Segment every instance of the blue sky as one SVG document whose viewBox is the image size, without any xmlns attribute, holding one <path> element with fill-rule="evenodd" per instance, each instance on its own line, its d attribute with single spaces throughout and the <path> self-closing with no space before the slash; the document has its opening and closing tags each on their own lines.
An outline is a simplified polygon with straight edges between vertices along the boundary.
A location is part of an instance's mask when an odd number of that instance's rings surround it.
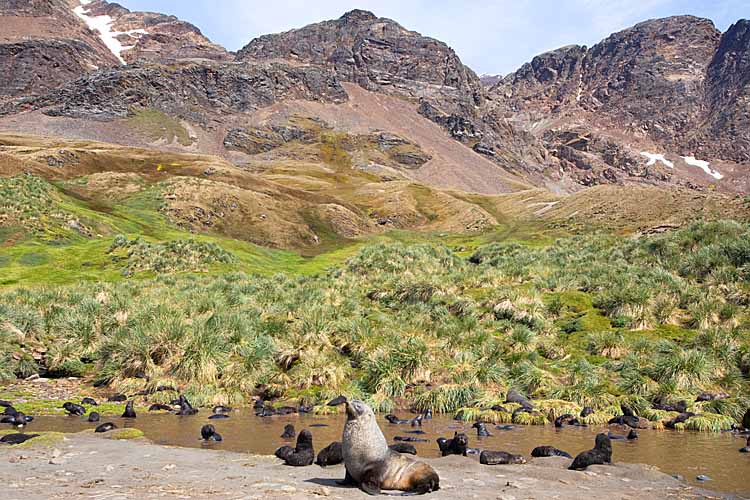
<svg viewBox="0 0 750 500">
<path fill-rule="evenodd" d="M 646 19 L 682 14 L 690 14 L 711 19 L 722 32 L 739 18 L 750 18 L 750 0 L 430 0 L 147 0 L 114 0 L 133 10 L 147 10 L 176 15 L 195 24 L 210 38 L 231 50 L 237 50 L 256 36 L 288 30 L 326 19 L 333 19 L 354 8 L 370 10 L 379 16 L 392 18 L 407 28 L 441 40 L 453 47 L 465 63 L 478 73 L 509 73 L 537 54 L 568 44 L 592 45 L 608 35 Z"/>
</svg>

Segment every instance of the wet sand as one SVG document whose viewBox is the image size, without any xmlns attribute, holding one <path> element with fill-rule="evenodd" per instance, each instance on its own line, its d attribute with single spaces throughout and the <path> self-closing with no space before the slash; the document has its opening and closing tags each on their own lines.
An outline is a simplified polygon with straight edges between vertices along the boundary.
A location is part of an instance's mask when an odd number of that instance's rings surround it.
<svg viewBox="0 0 750 500">
<path fill-rule="evenodd" d="M 353 499 L 369 497 L 358 489 L 341 487 L 334 481 L 344 476 L 344 465 L 322 468 L 315 465 L 301 468 L 288 467 L 275 457 L 251 455 L 227 451 L 171 447 L 154 444 L 147 440 L 116 441 L 88 432 L 68 435 L 53 446 L 33 446 L 24 448 L 0 447 L 0 482 L 3 486 L 2 498 L 10 500 L 89 498 L 93 499 L 156 498 L 308 499 L 313 498 Z M 618 463 L 606 466 L 593 466 L 583 472 L 566 470 L 569 460 L 561 458 L 532 459 L 527 465 L 497 466 L 481 466 L 475 460 L 455 456 L 443 458 L 422 458 L 437 470 L 441 479 L 441 490 L 423 498 L 438 499 L 472 498 L 515 499 L 583 499 L 721 498 L 721 495 L 704 492 L 646 465 Z"/>
</svg>

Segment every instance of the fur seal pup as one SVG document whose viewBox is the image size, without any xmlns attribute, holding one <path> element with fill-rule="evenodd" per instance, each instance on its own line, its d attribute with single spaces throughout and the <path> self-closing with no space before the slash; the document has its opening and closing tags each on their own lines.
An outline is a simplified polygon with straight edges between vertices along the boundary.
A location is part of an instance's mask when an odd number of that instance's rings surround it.
<svg viewBox="0 0 750 500">
<path fill-rule="evenodd" d="M 132 419 L 136 418 L 136 414 L 134 410 L 134 402 L 135 401 L 131 400 L 127 402 L 125 409 L 122 415 L 122 418 L 132 418 Z"/>
<path fill-rule="evenodd" d="M 229 415 L 218 413 L 220 414 L 214 414 L 208 417 L 209 420 L 225 419 L 229 419 L 230 418 Z"/>
<path fill-rule="evenodd" d="M 218 433 L 213 425 L 208 424 L 201 427 L 201 436 L 204 441 L 214 441 L 219 442 L 223 440 L 222 436 Z"/>
<path fill-rule="evenodd" d="M 742 422 L 743 429 L 750 430 L 750 408 L 748 409 L 747 409 L 743 417 Z"/>
<path fill-rule="evenodd" d="M 573 458 L 570 454 L 562 450 L 556 448 L 552 446 L 538 446 L 531 451 L 531 456 L 536 458 L 543 457 L 561 456 L 567 458 Z"/>
<path fill-rule="evenodd" d="M 493 435 L 486 429 L 486 424 L 483 422 L 475 422 L 472 426 L 472 428 L 476 428 L 477 430 L 477 436 L 480 437 L 488 437 Z"/>
<path fill-rule="evenodd" d="M 212 410 L 214 414 L 222 414 L 229 413 L 233 410 L 231 408 L 221 405 L 216 405 L 218 406 L 214 406 Z"/>
<path fill-rule="evenodd" d="M 402 442 L 398 442 L 400 443 L 395 443 L 388 446 L 390 449 L 399 453 L 417 455 L 417 451 L 415 447 L 408 443 Z"/>
<path fill-rule="evenodd" d="M 295 437 L 296 433 L 294 425 L 290 424 L 286 424 L 288 425 L 285 425 L 284 430 L 281 436 L 281 438 L 290 439 Z"/>
<path fill-rule="evenodd" d="M 554 426 L 557 428 L 561 428 L 565 426 L 582 426 L 576 417 L 570 414 L 565 414 L 558 417 L 554 420 Z"/>
<path fill-rule="evenodd" d="M 82 416 L 86 413 L 86 409 L 82 406 L 71 402 L 67 402 L 62 405 L 62 408 L 71 416 Z"/>
<path fill-rule="evenodd" d="M 631 429 L 629 433 L 625 436 L 614 434 L 610 431 L 608 431 L 608 437 L 612 440 L 633 440 L 638 439 L 638 435 L 635 429 Z"/>
<path fill-rule="evenodd" d="M 727 392 L 712 393 L 706 392 L 701 392 L 697 397 L 695 401 L 697 402 L 706 401 L 712 401 L 724 399 L 731 397 Z"/>
<path fill-rule="evenodd" d="M 23 427 L 30 422 L 33 421 L 33 417 L 27 416 L 22 412 L 16 410 L 16 413 L 12 415 L 4 417 L 0 422 L 1 423 L 11 424 L 12 425 L 19 428 Z"/>
<path fill-rule="evenodd" d="M 394 436 L 393 440 L 395 441 L 402 442 L 429 442 L 429 440 L 427 439 L 420 438 L 409 436 L 403 437 L 405 436 Z"/>
<path fill-rule="evenodd" d="M 502 451 L 482 451 L 480 455 L 480 464 L 487 465 L 519 464 L 523 464 L 527 463 L 526 459 L 522 456 Z"/>
<path fill-rule="evenodd" d="M 102 433 L 117 429 L 117 427 L 114 423 L 108 422 L 109 423 L 100 424 L 100 425 L 96 427 L 95 432 L 98 433 Z"/>
<path fill-rule="evenodd" d="M 500 425 L 496 425 L 496 427 L 495 428 L 499 430 L 508 431 L 514 430 L 515 428 L 513 425 L 509 424 L 504 424 Z"/>
<path fill-rule="evenodd" d="M 390 449 L 371 408 L 363 402 L 345 400 L 347 418 L 343 433 L 342 446 L 346 472 L 344 483 L 357 485 L 365 492 L 372 495 L 378 494 L 383 490 L 396 490 L 419 494 L 427 493 L 439 490 L 439 477 L 433 468 L 423 462 L 419 462 Z"/>
<path fill-rule="evenodd" d="M 13 404 L 9 401 L 5 400 L 0 400 L 0 407 L 11 407 L 12 405 Z"/>
<path fill-rule="evenodd" d="M 410 420 L 406 420 L 398 418 L 397 416 L 392 414 L 389 414 L 384 417 L 390 424 L 399 425 L 408 424 Z"/>
<path fill-rule="evenodd" d="M 148 409 L 149 412 L 156 411 L 172 411 L 173 409 L 171 406 L 163 404 L 153 403 Z"/>
<path fill-rule="evenodd" d="M 431 408 L 430 408 L 426 410 L 425 411 L 423 415 L 423 416 L 425 420 L 429 420 L 433 419 L 433 412 Z"/>
<path fill-rule="evenodd" d="M 676 412 L 681 413 L 687 412 L 687 401 L 683 400 L 673 403 L 665 404 L 658 400 L 652 406 L 653 409 L 667 411 L 672 411 Z"/>
<path fill-rule="evenodd" d="M 180 395 L 179 399 L 177 400 L 180 407 L 180 410 L 175 415 L 182 416 L 188 416 L 197 414 L 198 410 L 192 407 L 188 400 L 184 395 Z"/>
<path fill-rule="evenodd" d="M 97 412 L 93 412 L 93 411 L 89 414 L 88 418 L 88 422 L 92 423 L 101 421 L 100 420 L 100 414 Z"/>
<path fill-rule="evenodd" d="M 127 400 L 127 396 L 123 394 L 117 394 L 108 398 L 107 402 L 123 402 Z"/>
<path fill-rule="evenodd" d="M 424 416 L 422 415 L 418 415 L 418 416 L 412 419 L 411 422 L 411 426 L 414 427 L 421 427 Z"/>
<path fill-rule="evenodd" d="M 312 435 L 309 430 L 305 429 L 299 433 L 295 448 L 288 446 L 284 446 L 276 450 L 275 455 L 285 461 L 286 465 L 295 466 L 311 466 L 315 458 Z"/>
<path fill-rule="evenodd" d="M 505 403 L 515 403 L 520 404 L 523 409 L 528 410 L 533 410 L 533 404 L 529 400 L 514 389 L 512 389 L 507 392 Z"/>
<path fill-rule="evenodd" d="M 326 424 L 316 423 L 318 424 L 310 424 L 309 427 L 316 428 L 328 427 L 330 425 Z"/>
<path fill-rule="evenodd" d="M 750 435 L 747 439 L 746 444 L 746 446 L 740 449 L 739 450 L 740 453 L 750 453 Z"/>
<path fill-rule="evenodd" d="M 318 454 L 315 463 L 321 467 L 325 467 L 331 465 L 337 465 L 343 463 L 343 451 L 341 442 L 333 442 L 321 450 Z"/>
<path fill-rule="evenodd" d="M 467 434 L 455 432 L 453 439 L 442 438 L 438 438 L 437 441 L 439 448 L 443 456 L 454 455 L 458 455 L 467 456 L 467 452 L 469 441 Z"/>
<path fill-rule="evenodd" d="M 82 399 L 80 404 L 83 405 L 99 406 L 98 405 L 98 404 L 94 399 L 89 397 L 86 397 Z"/>
<path fill-rule="evenodd" d="M 696 415 L 695 413 L 691 412 L 684 412 L 676 416 L 672 419 L 663 423 L 666 428 L 674 429 L 677 424 L 686 422 L 690 418 Z"/>
<path fill-rule="evenodd" d="M 17 410 L 11 405 L 10 405 L 6 407 L 5 408 L 2 414 L 2 415 L 7 416 L 14 416 L 17 412 Z"/>
<path fill-rule="evenodd" d="M 593 449 L 585 451 L 576 456 L 576 457 L 569 467 L 569 470 L 582 470 L 591 465 L 601 465 L 611 463 L 612 448 L 610 439 L 606 434 L 600 433 L 595 437 L 595 446 Z"/>
<path fill-rule="evenodd" d="M 594 411 L 592 407 L 588 406 L 582 409 L 579 415 L 582 418 L 586 417 L 594 413 Z"/>
<path fill-rule="evenodd" d="M 17 433 L 13 434 L 9 434 L 5 435 L 0 438 L 0 443 L 12 445 L 16 445 L 21 444 L 29 440 L 39 436 L 39 434 L 32 434 Z"/>
</svg>

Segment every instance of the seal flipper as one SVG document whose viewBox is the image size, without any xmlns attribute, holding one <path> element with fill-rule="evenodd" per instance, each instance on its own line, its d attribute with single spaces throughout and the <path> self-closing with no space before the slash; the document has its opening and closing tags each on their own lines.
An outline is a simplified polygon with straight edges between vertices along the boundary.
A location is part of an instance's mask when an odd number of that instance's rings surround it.
<svg viewBox="0 0 750 500">
<path fill-rule="evenodd" d="M 360 483 L 360 488 L 366 493 L 373 496 L 380 495 L 381 491 L 381 478 L 380 480 L 381 473 L 377 468 L 373 468 L 368 470 L 363 474 L 362 479 Z"/>
<path fill-rule="evenodd" d="M 350 474 L 348 470 L 346 470 L 345 478 L 342 480 L 338 480 L 335 482 L 339 485 L 344 486 L 358 486 L 357 482 L 356 482 Z"/>
</svg>

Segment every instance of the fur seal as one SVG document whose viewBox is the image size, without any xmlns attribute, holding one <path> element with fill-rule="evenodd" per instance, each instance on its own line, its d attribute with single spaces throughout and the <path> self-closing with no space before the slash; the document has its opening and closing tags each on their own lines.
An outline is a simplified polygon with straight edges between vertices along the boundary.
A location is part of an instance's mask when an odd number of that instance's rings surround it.
<svg viewBox="0 0 750 500">
<path fill-rule="evenodd" d="M 747 439 L 746 444 L 746 446 L 740 449 L 739 450 L 740 453 L 750 453 L 750 435 Z"/>
<path fill-rule="evenodd" d="M 672 411 L 680 413 L 684 413 L 687 412 L 687 402 L 684 400 L 679 401 L 676 403 L 663 404 L 660 400 L 651 405 L 653 409 L 667 411 Z"/>
<path fill-rule="evenodd" d="M 442 438 L 438 438 L 437 441 L 439 448 L 443 456 L 454 455 L 458 455 L 467 456 L 467 452 L 469 441 L 467 434 L 455 432 L 453 439 Z"/>
<path fill-rule="evenodd" d="M 512 389 L 507 392 L 505 403 L 513 403 L 520 404 L 523 409 L 528 410 L 532 410 L 533 406 L 531 402 L 517 391 L 514 389 Z"/>
<path fill-rule="evenodd" d="M 565 414 L 558 417 L 554 420 L 554 426 L 557 428 L 561 428 L 565 426 L 582 426 L 582 425 L 577 418 L 570 414 Z"/>
<path fill-rule="evenodd" d="M 423 417 L 424 419 L 423 415 L 418 415 L 418 416 L 412 419 L 411 422 L 411 426 L 414 427 L 421 427 L 422 425 Z"/>
<path fill-rule="evenodd" d="M 357 485 L 368 494 L 378 494 L 383 490 L 396 490 L 420 494 L 439 490 L 439 477 L 433 468 L 423 462 L 419 462 L 390 449 L 371 408 L 362 401 L 347 401 L 345 402 L 347 418 L 343 433 L 342 443 L 344 460 L 347 474 L 344 482 Z"/>
<path fill-rule="evenodd" d="M 429 420 L 433 419 L 433 412 L 431 408 L 430 408 L 426 410 L 425 411 L 423 415 L 423 416 L 425 420 Z"/>
<path fill-rule="evenodd" d="M 132 419 L 136 418 L 136 414 L 134 410 L 134 402 L 135 401 L 131 400 L 127 402 L 125 409 L 122 415 L 122 418 L 132 418 Z"/>
<path fill-rule="evenodd" d="M 98 404 L 94 399 L 89 397 L 86 397 L 82 399 L 80 404 L 83 405 L 99 406 L 98 405 Z"/>
<path fill-rule="evenodd" d="M 666 428 L 674 429 L 677 424 L 686 422 L 690 418 L 697 414 L 690 412 L 684 412 L 676 416 L 672 419 L 663 423 Z"/>
<path fill-rule="evenodd" d="M 405 424 L 409 423 L 409 420 L 406 420 L 398 418 L 397 416 L 392 414 L 389 414 L 384 417 L 390 424 L 399 425 Z"/>
<path fill-rule="evenodd" d="M 149 412 L 156 411 L 172 411 L 173 409 L 172 407 L 168 405 L 155 403 L 151 405 L 148 409 Z"/>
<path fill-rule="evenodd" d="M 398 442 L 400 443 L 395 443 L 388 446 L 392 450 L 397 452 L 406 454 L 417 455 L 417 451 L 415 447 L 408 443 L 402 442 Z"/>
<path fill-rule="evenodd" d="M 127 396 L 123 394 L 117 394 L 108 398 L 107 402 L 123 402 L 127 400 Z"/>
<path fill-rule="evenodd" d="M 533 457 L 545 457 L 560 456 L 568 458 L 573 458 L 570 454 L 562 450 L 556 448 L 552 446 L 538 446 L 532 450 L 531 455 Z"/>
<path fill-rule="evenodd" d="M 312 435 L 309 430 L 305 429 L 299 433 L 295 448 L 288 446 L 284 446 L 276 450 L 275 455 L 279 458 L 283 459 L 287 465 L 294 466 L 311 466 L 315 458 Z"/>
<path fill-rule="evenodd" d="M 213 425 L 208 424 L 201 427 L 201 436 L 204 441 L 214 441 L 219 442 L 223 440 L 222 436 L 218 433 Z"/>
<path fill-rule="evenodd" d="M 86 409 L 82 406 L 71 402 L 67 402 L 62 405 L 62 408 L 71 416 L 82 416 L 86 413 Z"/>
<path fill-rule="evenodd" d="M 212 410 L 214 414 L 220 414 L 229 413 L 233 410 L 230 408 L 222 405 L 218 405 L 213 407 L 213 410 Z"/>
<path fill-rule="evenodd" d="M 39 436 L 39 434 L 32 434 L 17 433 L 13 434 L 9 434 L 5 435 L 0 438 L 0 442 L 11 445 L 16 445 L 21 444 L 29 440 Z"/>
<path fill-rule="evenodd" d="M 480 464 L 487 465 L 519 464 L 523 464 L 527 463 L 526 459 L 522 456 L 502 451 L 482 451 L 480 455 Z"/>
<path fill-rule="evenodd" d="M 591 465 L 599 465 L 611 463 L 612 448 L 610 439 L 606 434 L 600 433 L 595 437 L 595 446 L 593 449 L 585 451 L 576 456 L 576 457 L 569 467 L 570 470 L 582 470 Z"/>
<path fill-rule="evenodd" d="M 214 414 L 208 417 L 209 420 L 225 419 L 229 419 L 230 418 L 229 415 L 228 415 L 220 413 L 218 414 Z"/>
<path fill-rule="evenodd" d="M 5 400 L 0 400 L 0 407 L 11 407 L 12 405 L 13 404 L 9 401 Z"/>
<path fill-rule="evenodd" d="M 25 426 L 29 422 L 33 421 L 33 417 L 27 416 L 22 412 L 16 410 L 15 414 L 4 417 L 0 422 L 1 423 L 11 424 L 16 427 L 20 428 Z"/>
<path fill-rule="evenodd" d="M 109 423 L 100 424 L 100 425 L 96 427 L 95 432 L 98 433 L 102 433 L 117 429 L 117 427 L 114 423 L 108 422 Z"/>
<path fill-rule="evenodd" d="M 289 439 L 294 438 L 296 435 L 295 427 L 291 424 L 287 424 L 286 426 L 285 424 L 284 430 L 281 436 L 282 438 Z"/>
<path fill-rule="evenodd" d="M 748 409 L 747 409 L 743 417 L 742 421 L 742 425 L 744 429 L 746 429 L 750 430 L 750 408 Z"/>
<path fill-rule="evenodd" d="M 635 429 L 631 429 L 627 436 L 618 435 L 611 433 L 613 432 L 608 432 L 608 437 L 612 440 L 633 440 L 638 439 L 638 435 Z"/>
<path fill-rule="evenodd" d="M 472 428 L 476 428 L 477 430 L 477 436 L 480 437 L 488 437 L 493 435 L 486 429 L 486 424 L 483 422 L 475 422 L 472 426 Z"/>
<path fill-rule="evenodd" d="M 99 422 L 100 420 L 100 414 L 97 412 L 92 412 L 89 414 L 88 421 L 89 422 L 93 423 L 95 422 Z"/>
<path fill-rule="evenodd" d="M 17 412 L 17 410 L 11 405 L 10 405 L 6 407 L 5 408 L 2 414 L 2 415 L 7 416 L 14 416 Z"/>
<path fill-rule="evenodd" d="M 495 429 L 506 431 L 510 431 L 514 429 L 515 428 L 513 425 L 509 424 L 503 424 L 501 425 L 496 425 Z"/>
<path fill-rule="evenodd" d="M 180 407 L 180 409 L 176 414 L 179 416 L 188 416 L 197 414 L 198 410 L 192 407 L 188 400 L 184 395 L 180 395 L 179 399 L 177 400 Z"/>
<path fill-rule="evenodd" d="M 697 397 L 695 401 L 697 402 L 706 401 L 711 401 L 725 399 L 730 397 L 728 393 L 724 392 L 715 393 L 701 392 Z"/>
<path fill-rule="evenodd" d="M 494 405 L 489 409 L 493 411 L 500 412 L 509 413 L 507 409 L 504 407 L 500 405 Z"/>
<path fill-rule="evenodd" d="M 318 453 L 315 464 L 324 467 L 331 465 L 337 465 L 343 462 L 343 451 L 341 442 L 333 442 Z"/>
<path fill-rule="evenodd" d="M 594 411 L 592 407 L 588 406 L 583 408 L 579 415 L 582 418 L 586 417 L 594 413 Z"/>
<path fill-rule="evenodd" d="M 395 441 L 404 442 L 429 442 L 429 440 L 427 439 L 420 438 L 408 436 L 404 437 L 405 436 L 394 436 L 393 440 Z"/>
</svg>

